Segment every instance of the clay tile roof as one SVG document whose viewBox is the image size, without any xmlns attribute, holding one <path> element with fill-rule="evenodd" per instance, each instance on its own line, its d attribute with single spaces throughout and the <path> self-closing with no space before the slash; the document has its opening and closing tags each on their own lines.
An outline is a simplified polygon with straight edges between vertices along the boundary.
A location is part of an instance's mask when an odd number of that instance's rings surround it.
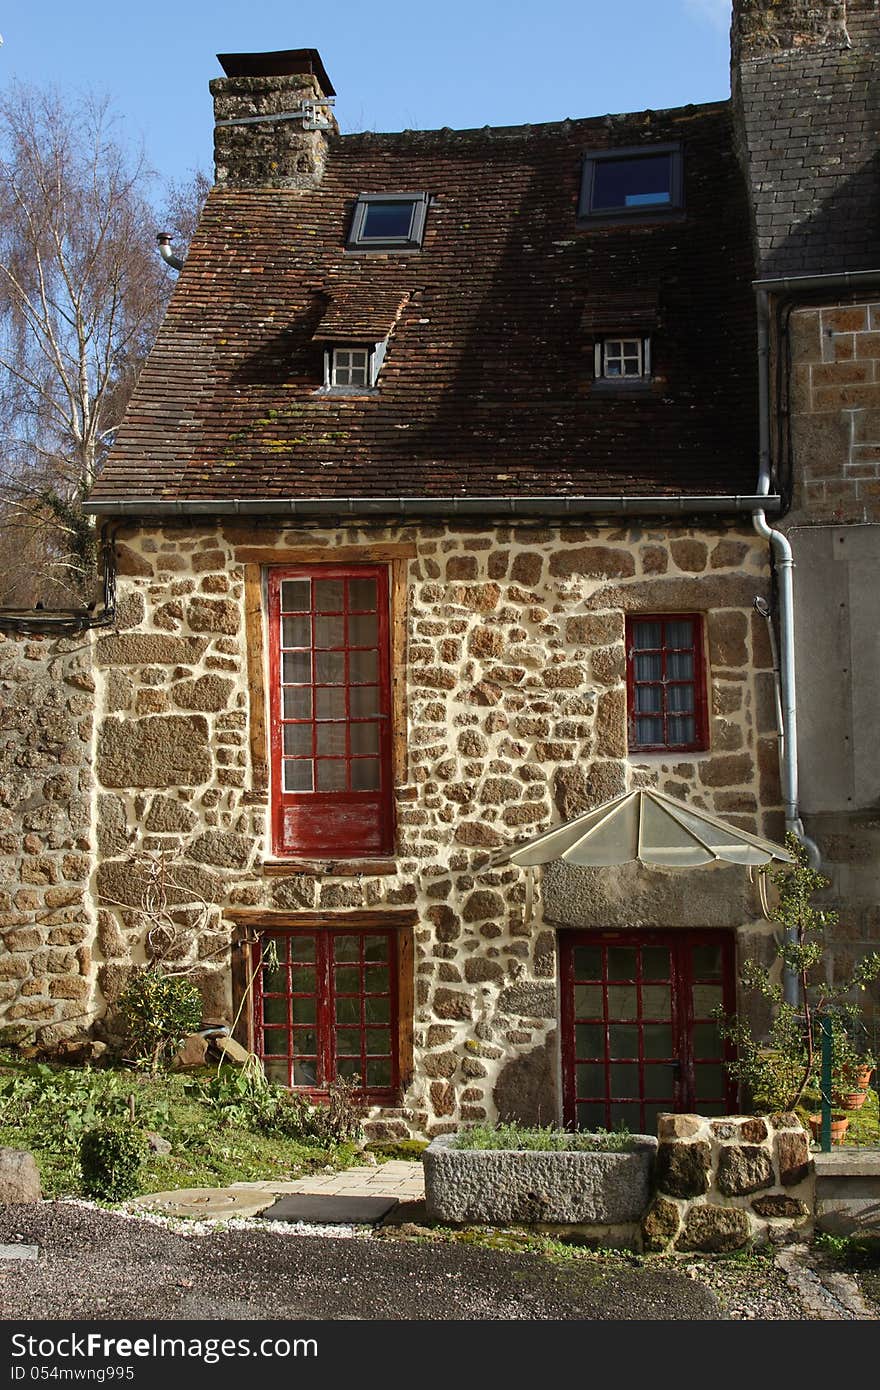
<svg viewBox="0 0 880 1390">
<path fill-rule="evenodd" d="M 657 326 L 658 318 L 659 292 L 656 287 L 643 289 L 605 290 L 600 289 L 592 291 L 581 317 L 581 327 L 586 332 L 604 331 L 611 332 L 623 332 L 627 330 L 648 330 Z"/>
<path fill-rule="evenodd" d="M 296 499 L 495 498 L 752 494 L 757 474 L 755 323 L 748 204 L 735 150 L 728 102 L 656 112 L 501 129 L 331 136 L 323 180 L 317 189 L 215 187 L 210 193 L 158 338 L 91 501 L 102 506 L 228 502 Z M 665 140 L 682 144 L 686 207 L 673 215 L 600 225 L 577 221 L 584 152 Z M 421 251 L 360 255 L 345 251 L 345 239 L 358 195 L 402 188 L 426 189 L 431 195 Z M 593 391 L 593 345 L 584 315 L 624 328 L 651 306 L 656 291 L 662 313 L 651 327 L 651 388 L 634 393 Z M 385 335 L 398 313 L 374 393 L 347 396 L 322 391 L 324 333 Z"/>
</svg>

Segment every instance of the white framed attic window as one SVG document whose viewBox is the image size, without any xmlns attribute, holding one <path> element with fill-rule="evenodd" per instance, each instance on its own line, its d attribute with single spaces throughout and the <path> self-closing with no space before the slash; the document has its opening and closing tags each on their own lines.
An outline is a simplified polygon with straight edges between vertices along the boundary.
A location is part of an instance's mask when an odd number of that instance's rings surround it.
<svg viewBox="0 0 880 1390">
<path fill-rule="evenodd" d="M 324 352 L 324 390 L 342 393 L 361 393 L 376 389 L 380 369 L 385 356 L 386 342 L 373 344 L 327 345 Z"/>
<path fill-rule="evenodd" d="M 651 379 L 650 337 L 617 337 L 609 336 L 595 342 L 594 374 L 597 381 L 608 382 L 643 382 Z"/>
</svg>

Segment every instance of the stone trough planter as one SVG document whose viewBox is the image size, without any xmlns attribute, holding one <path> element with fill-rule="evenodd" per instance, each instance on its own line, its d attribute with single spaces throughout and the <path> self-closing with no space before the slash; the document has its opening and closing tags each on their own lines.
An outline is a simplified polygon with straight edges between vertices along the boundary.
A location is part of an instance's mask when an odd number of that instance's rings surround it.
<svg viewBox="0 0 880 1390">
<path fill-rule="evenodd" d="M 650 1135 L 633 1135 L 633 1149 L 621 1152 L 576 1150 L 552 1151 L 454 1148 L 454 1135 L 435 1138 L 423 1153 L 427 1214 L 430 1219 L 453 1224 L 471 1223 L 493 1225 L 513 1223 L 573 1225 L 600 1229 L 627 1228 L 639 1222 L 650 1198 L 652 1169 L 658 1141 Z"/>
</svg>

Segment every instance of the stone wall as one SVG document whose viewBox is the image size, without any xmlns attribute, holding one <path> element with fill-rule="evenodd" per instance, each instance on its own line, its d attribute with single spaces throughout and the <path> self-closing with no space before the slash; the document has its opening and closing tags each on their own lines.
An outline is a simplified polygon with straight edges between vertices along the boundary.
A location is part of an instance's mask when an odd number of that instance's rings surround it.
<svg viewBox="0 0 880 1390">
<path fill-rule="evenodd" d="M 229 913 L 244 908 L 292 912 L 416 908 L 415 1078 L 403 1111 L 384 1116 L 388 1132 L 441 1132 L 503 1111 L 546 1123 L 558 1119 L 555 932 L 537 907 L 526 921 L 524 877 L 514 868 L 486 870 L 487 853 L 636 785 L 658 785 L 754 830 L 781 835 L 770 659 L 764 625 L 751 610 L 752 599 L 769 589 L 765 547 L 748 529 L 715 532 L 433 526 L 392 530 L 155 529 L 121 536 L 118 631 L 98 637 L 95 654 L 99 709 L 96 764 L 100 864 L 92 882 L 99 912 L 99 979 L 105 1003 L 113 1003 L 134 962 L 150 950 L 143 911 L 144 853 L 174 852 L 168 930 L 158 949 L 201 983 L 207 1016 L 229 1018 Z M 344 865 L 281 874 L 269 860 L 266 795 L 251 763 L 243 546 L 294 555 L 297 546 L 324 549 L 331 562 L 337 545 L 415 544 L 407 575 L 408 772 L 397 787 L 398 851 L 389 873 L 345 872 Z M 627 758 L 624 613 L 706 611 L 712 749 L 699 755 Z M 681 885 L 673 874 L 645 878 L 639 923 L 674 926 L 681 921 Z M 764 939 L 757 906 L 743 873 L 729 923 Z M 726 895 L 730 880 L 720 879 L 703 905 Z"/>
<path fill-rule="evenodd" d="M 697 1115 L 661 1115 L 658 1121 L 659 1144 L 654 1175 L 656 1194 L 641 1224 L 645 1249 L 724 1252 L 791 1237 L 792 1232 L 809 1232 L 812 1225 L 813 1195 L 813 1168 L 807 1136 L 794 1114 L 744 1118 L 740 1116 L 710 1119 Z"/>
<path fill-rule="evenodd" d="M 92 748 L 94 689 L 89 635 L 65 638 L 46 636 L 13 637 L 0 634 L 0 1030 L 7 1041 L 26 1036 L 47 1045 L 85 1028 L 94 1016 L 92 949 L 95 921 L 88 888 L 93 865 Z"/>
</svg>

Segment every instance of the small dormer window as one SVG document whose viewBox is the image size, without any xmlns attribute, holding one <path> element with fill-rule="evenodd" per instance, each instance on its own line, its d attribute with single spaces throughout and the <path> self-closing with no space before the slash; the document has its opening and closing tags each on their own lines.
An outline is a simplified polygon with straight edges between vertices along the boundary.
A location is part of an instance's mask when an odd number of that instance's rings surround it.
<svg viewBox="0 0 880 1390">
<path fill-rule="evenodd" d="M 584 159 L 579 215 L 583 218 L 625 219 L 662 214 L 683 206 L 682 149 L 677 143 L 590 152 Z"/>
<path fill-rule="evenodd" d="M 594 351 L 595 355 L 594 372 L 597 381 L 634 383 L 647 381 L 651 374 L 649 337 L 632 337 L 610 336 L 597 340 Z"/>
<path fill-rule="evenodd" d="M 380 369 L 385 356 L 387 340 L 374 344 L 327 345 L 324 352 L 324 389 L 341 393 L 360 393 L 372 391 L 376 388 Z"/>
<path fill-rule="evenodd" d="M 418 250 L 422 243 L 429 194 L 420 193 L 362 193 L 358 197 L 346 246 L 348 250 L 371 251 Z"/>
</svg>

